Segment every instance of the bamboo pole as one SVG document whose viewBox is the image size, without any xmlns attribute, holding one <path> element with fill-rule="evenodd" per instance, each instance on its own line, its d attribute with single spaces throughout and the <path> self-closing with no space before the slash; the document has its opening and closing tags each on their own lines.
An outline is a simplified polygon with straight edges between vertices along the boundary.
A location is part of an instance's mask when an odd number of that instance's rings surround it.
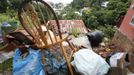
<svg viewBox="0 0 134 75">
<path fill-rule="evenodd" d="M 74 75 L 72 69 L 71 65 L 69 61 L 64 47 L 63 46 L 62 41 L 60 44 L 60 47 L 63 53 L 65 59 L 68 67 L 71 74 L 72 75 Z"/>
</svg>

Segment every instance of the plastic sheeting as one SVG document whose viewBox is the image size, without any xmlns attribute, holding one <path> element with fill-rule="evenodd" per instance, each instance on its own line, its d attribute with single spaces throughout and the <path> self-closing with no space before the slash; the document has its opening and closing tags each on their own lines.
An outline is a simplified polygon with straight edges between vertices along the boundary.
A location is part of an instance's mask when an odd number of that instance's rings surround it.
<svg viewBox="0 0 134 75">
<path fill-rule="evenodd" d="M 74 53 L 74 61 L 72 63 L 73 67 L 74 65 L 75 70 L 79 72 L 80 74 L 85 75 L 103 75 L 107 73 L 110 67 L 101 56 L 97 55 L 96 53 L 91 50 L 87 49 L 80 49 L 78 52 Z"/>
<path fill-rule="evenodd" d="M 37 51 L 29 48 L 28 50 L 29 52 L 28 56 L 27 56 L 24 58 L 22 58 L 20 50 L 17 48 L 14 55 L 13 60 L 13 75 L 45 75 L 44 71 L 43 66 L 41 63 L 41 51 L 39 50 Z"/>
<path fill-rule="evenodd" d="M 48 50 L 45 50 L 45 55 L 46 59 L 47 59 L 49 60 L 45 62 L 48 62 L 46 63 L 46 67 L 48 74 L 49 75 L 68 75 L 67 67 L 66 62 L 62 57 L 62 55 L 61 57 L 59 51 L 55 51 L 54 53 L 54 51 L 52 52 Z"/>
<path fill-rule="evenodd" d="M 41 50 L 35 50 L 30 48 L 28 49 L 29 53 L 27 57 L 23 58 L 19 55 L 21 55 L 21 53 L 19 49 L 16 49 L 15 54 L 13 60 L 13 75 L 44 75 L 44 71 L 43 66 L 41 63 L 42 53 L 41 55 Z M 58 51 L 53 51 L 45 49 L 45 54 L 46 62 L 45 60 L 46 68 L 48 75 L 68 75 L 67 67 L 66 62 L 60 54 L 61 54 L 60 51 L 56 50 Z"/>
</svg>

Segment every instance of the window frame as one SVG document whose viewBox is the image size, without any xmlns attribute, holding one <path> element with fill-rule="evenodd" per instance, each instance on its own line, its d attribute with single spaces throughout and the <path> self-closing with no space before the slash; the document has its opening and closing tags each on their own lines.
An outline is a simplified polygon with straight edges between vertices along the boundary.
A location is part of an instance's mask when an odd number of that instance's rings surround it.
<svg viewBox="0 0 134 75">
<path fill-rule="evenodd" d="M 132 26 L 134 26 L 134 22 L 131 21 L 134 21 L 134 15 L 133 15 L 129 24 Z"/>
</svg>

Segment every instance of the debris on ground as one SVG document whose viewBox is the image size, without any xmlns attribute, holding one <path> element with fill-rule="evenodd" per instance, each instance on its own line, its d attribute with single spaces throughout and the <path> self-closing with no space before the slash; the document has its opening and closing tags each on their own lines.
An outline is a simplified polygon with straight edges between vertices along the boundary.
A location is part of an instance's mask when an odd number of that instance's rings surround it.
<svg viewBox="0 0 134 75">
<path fill-rule="evenodd" d="M 5 53 L 1 52 L 0 55 L 0 63 L 2 63 L 7 60 L 13 57 L 14 53 L 13 51 L 11 52 L 3 52 Z"/>
</svg>

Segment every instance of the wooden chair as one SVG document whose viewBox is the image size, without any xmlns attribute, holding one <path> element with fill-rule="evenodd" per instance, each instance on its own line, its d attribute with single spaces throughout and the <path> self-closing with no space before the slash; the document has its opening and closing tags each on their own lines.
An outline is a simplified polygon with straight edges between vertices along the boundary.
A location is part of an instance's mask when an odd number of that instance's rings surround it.
<svg viewBox="0 0 134 75">
<path fill-rule="evenodd" d="M 44 48 L 48 48 L 49 49 L 53 47 L 54 46 L 59 45 L 61 50 L 62 51 L 67 64 L 69 70 L 71 75 L 73 75 L 72 67 L 71 66 L 70 62 L 74 52 L 76 51 L 76 47 L 75 49 L 71 43 L 70 43 L 68 39 L 69 35 L 65 34 L 61 34 L 60 27 L 58 20 L 56 16 L 56 15 L 53 10 L 47 3 L 42 0 L 25 0 L 21 5 L 18 11 L 18 14 L 20 22 L 23 27 L 29 34 L 34 40 L 35 45 L 39 48 L 42 49 L 42 63 L 44 64 L 44 68 L 45 70 L 45 65 Z M 65 49 L 63 45 L 63 41 L 66 41 L 71 49 L 72 51 L 71 50 L 71 55 L 68 57 Z M 51 22 L 51 20 L 54 20 L 56 24 L 57 25 L 53 25 Z"/>
</svg>

